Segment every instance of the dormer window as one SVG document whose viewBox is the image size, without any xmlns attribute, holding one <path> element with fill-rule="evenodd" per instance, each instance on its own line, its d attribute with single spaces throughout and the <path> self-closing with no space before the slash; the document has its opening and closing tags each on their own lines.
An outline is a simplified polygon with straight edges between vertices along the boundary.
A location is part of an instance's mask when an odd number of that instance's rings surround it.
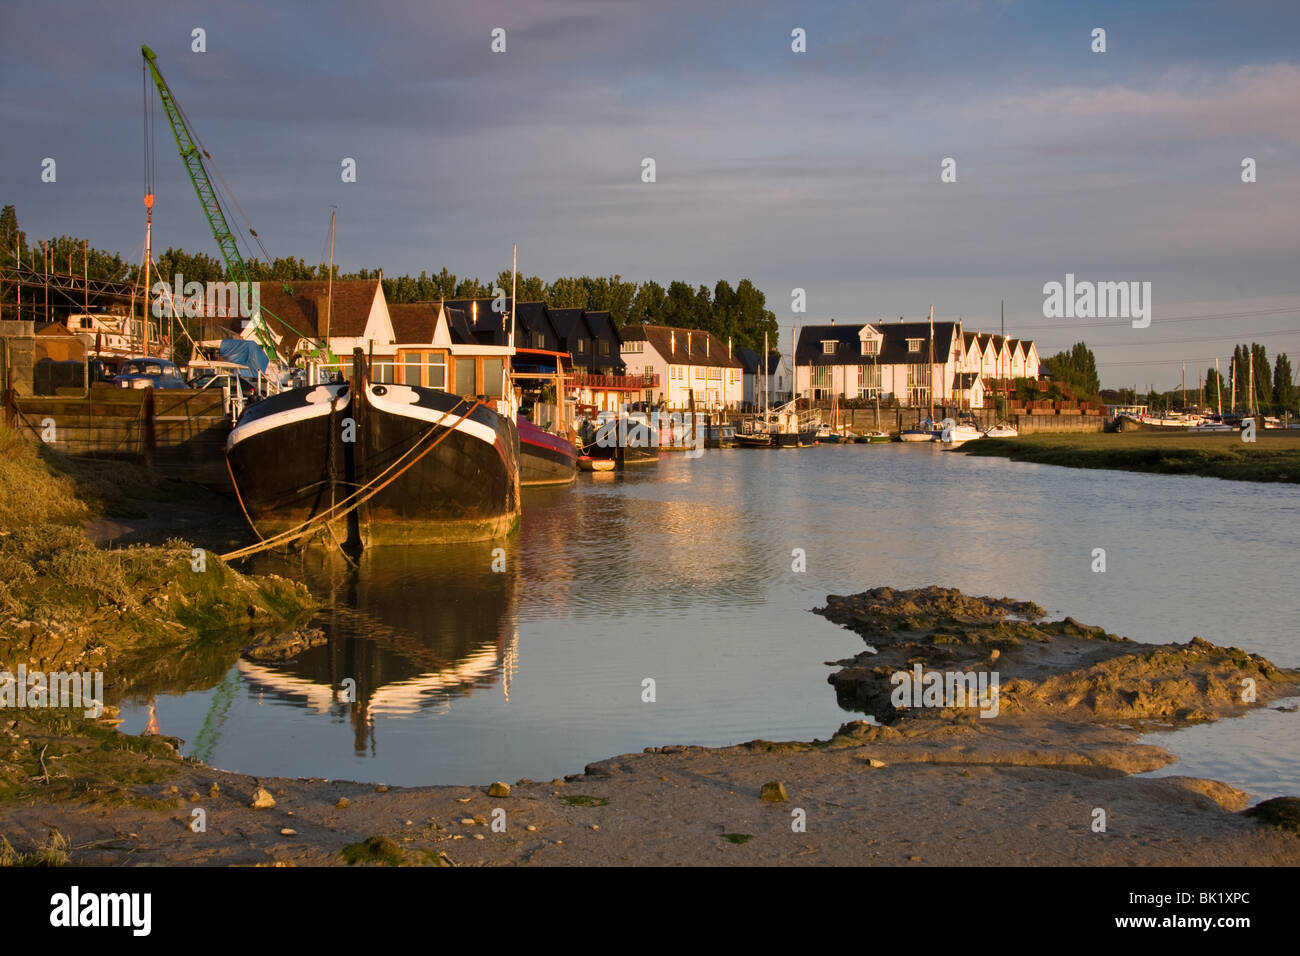
<svg viewBox="0 0 1300 956">
<path fill-rule="evenodd" d="M 908 351 L 911 353 L 919 353 L 921 350 L 922 339 L 916 338 L 907 338 Z"/>
<path fill-rule="evenodd" d="M 873 338 L 869 339 L 865 339 L 861 341 L 861 354 L 865 356 L 873 356 L 879 354 L 879 340 Z"/>
<path fill-rule="evenodd" d="M 834 354 L 836 344 L 834 340 L 822 340 L 822 354 Z"/>
</svg>

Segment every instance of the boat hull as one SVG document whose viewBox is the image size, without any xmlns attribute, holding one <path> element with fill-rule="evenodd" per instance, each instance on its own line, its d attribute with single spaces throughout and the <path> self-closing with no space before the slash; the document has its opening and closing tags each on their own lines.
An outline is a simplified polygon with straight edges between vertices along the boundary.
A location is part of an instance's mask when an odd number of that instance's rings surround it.
<svg viewBox="0 0 1300 956">
<path fill-rule="evenodd" d="M 345 385 L 286 391 L 253 407 L 257 415 L 243 419 L 228 438 L 227 459 L 240 500 L 255 531 L 264 538 L 295 529 L 314 519 L 321 522 L 333 502 L 343 502 L 353 490 L 370 486 L 366 500 L 348 514 L 327 522 L 332 537 L 355 545 L 430 544 L 482 540 L 506 535 L 517 525 L 520 514 L 519 436 L 514 424 L 491 408 L 438 390 L 412 386 L 370 384 L 354 395 Z M 333 399 L 318 394 L 323 388 Z"/>
<path fill-rule="evenodd" d="M 520 483 L 524 486 L 566 484 L 576 480 L 578 469 L 578 450 L 572 442 L 537 427 L 521 416 L 518 423 L 520 446 Z"/>
</svg>

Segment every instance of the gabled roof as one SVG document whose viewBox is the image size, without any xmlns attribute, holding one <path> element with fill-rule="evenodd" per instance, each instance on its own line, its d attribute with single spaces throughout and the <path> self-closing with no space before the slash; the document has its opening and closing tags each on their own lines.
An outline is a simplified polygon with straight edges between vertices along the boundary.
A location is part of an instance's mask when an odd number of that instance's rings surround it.
<svg viewBox="0 0 1300 956">
<path fill-rule="evenodd" d="M 583 320 L 584 309 L 579 308 L 568 308 L 564 309 L 549 309 L 550 318 L 562 342 L 567 340 L 574 334 L 576 325 Z M 589 334 L 584 322 L 582 327 L 577 328 L 577 334 Z"/>
<path fill-rule="evenodd" d="M 437 327 L 439 304 L 430 302 L 393 304 L 388 306 L 391 321 L 394 329 L 395 343 L 399 345 L 431 344 Z"/>
<path fill-rule="evenodd" d="M 754 375 L 760 374 L 762 370 L 760 353 L 753 349 L 742 347 L 735 350 L 735 357 L 740 362 L 745 374 Z M 777 350 L 770 350 L 767 359 L 767 374 L 772 374 L 777 371 L 782 361 L 782 354 Z"/>
<path fill-rule="evenodd" d="M 968 372 L 966 373 L 955 373 L 952 387 L 955 389 L 967 390 L 973 388 L 974 384 L 982 378 L 978 372 Z"/>
<path fill-rule="evenodd" d="M 286 283 L 275 281 L 259 283 L 260 304 L 274 316 L 264 314 L 264 321 L 277 337 L 283 337 L 280 351 L 290 352 L 301 337 L 320 338 L 327 334 L 325 326 L 328 312 L 329 338 L 362 338 L 380 283 L 378 279 L 361 280 L 337 280 L 333 283 L 332 298 L 328 280 L 309 280 Z"/>
<path fill-rule="evenodd" d="M 871 357 L 862 355 L 859 334 L 865 324 L 869 324 L 883 335 L 883 339 L 879 354 L 874 360 L 880 364 L 911 364 L 924 363 L 929 360 L 930 325 L 928 321 L 892 323 L 883 322 L 841 325 L 808 325 L 800 330 L 795 361 L 801 366 L 818 365 L 871 364 Z M 950 353 L 958 325 L 953 322 L 935 322 L 933 326 L 935 363 L 940 363 Z M 908 339 L 919 339 L 922 343 L 920 352 L 908 352 Z M 825 353 L 823 341 L 833 341 L 836 347 L 832 353 Z"/>
<path fill-rule="evenodd" d="M 675 364 L 715 367 L 744 368 L 737 358 L 728 356 L 726 345 L 711 333 L 696 329 L 683 329 L 665 326 L 631 324 L 623 327 L 622 336 L 624 341 L 644 340 L 650 343 L 667 362 Z M 688 338 L 690 347 L 688 353 Z"/>
</svg>

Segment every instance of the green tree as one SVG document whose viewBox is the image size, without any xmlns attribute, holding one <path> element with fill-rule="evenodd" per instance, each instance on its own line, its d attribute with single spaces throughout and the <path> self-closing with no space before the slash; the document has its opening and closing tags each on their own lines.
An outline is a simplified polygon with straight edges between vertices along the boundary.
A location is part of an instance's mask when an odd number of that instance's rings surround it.
<svg viewBox="0 0 1300 956">
<path fill-rule="evenodd" d="M 1296 386 L 1292 369 L 1287 353 L 1279 353 L 1276 359 L 1273 377 L 1273 395 L 1274 409 L 1276 414 L 1289 413 L 1295 414 L 1300 411 L 1297 407 L 1300 392 Z"/>
<path fill-rule="evenodd" d="M 664 288 L 654 281 L 647 281 L 639 286 L 629 310 L 629 322 L 637 324 L 664 324 L 664 317 L 666 295 Z"/>
<path fill-rule="evenodd" d="M 1230 391 L 1220 372 L 1214 367 L 1207 369 L 1204 388 L 1204 403 L 1210 407 L 1218 407 L 1221 400 L 1225 408 L 1230 408 Z"/>
<path fill-rule="evenodd" d="M 1042 364 L 1054 381 L 1064 384 L 1082 399 L 1094 398 L 1100 392 L 1100 382 L 1094 355 L 1084 342 L 1078 342 L 1069 351 L 1058 353 L 1045 359 Z"/>
</svg>

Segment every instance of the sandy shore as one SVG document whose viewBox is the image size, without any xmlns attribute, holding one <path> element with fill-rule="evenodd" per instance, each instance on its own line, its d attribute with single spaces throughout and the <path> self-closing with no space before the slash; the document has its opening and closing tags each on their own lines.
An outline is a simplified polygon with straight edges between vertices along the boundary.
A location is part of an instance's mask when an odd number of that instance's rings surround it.
<svg viewBox="0 0 1300 956">
<path fill-rule="evenodd" d="M 1186 777 L 1142 778 L 1131 775 L 1172 762 L 1164 749 L 1135 742 L 1143 728 L 1216 719 L 1300 690 L 1300 676 L 1247 653 L 1198 641 L 1158 647 L 1140 645 L 1072 621 L 1037 622 L 1035 606 L 932 588 L 830 598 L 820 613 L 860 631 L 872 646 L 828 677 L 838 695 L 879 703 L 883 680 L 904 667 L 969 669 L 996 664 L 1001 677 L 998 717 L 984 718 L 973 708 L 875 706 L 885 725 L 851 720 L 825 741 L 749 744 L 727 748 L 669 747 L 600 761 L 563 780 L 514 782 L 507 795 L 490 796 L 488 787 L 391 788 L 355 782 L 258 778 L 226 773 L 182 759 L 165 739 L 126 738 L 105 727 L 22 717 L 0 723 L 0 831 L 20 853 L 50 845 L 53 830 L 72 864 L 346 865 L 350 863 L 610 865 L 773 864 L 986 865 L 1300 865 L 1300 800 L 1284 797 L 1247 811 L 1249 796 L 1221 783 Z M 785 800 L 762 800 L 764 784 L 782 783 Z M 1257 700 L 1241 702 L 1241 680 L 1253 680 Z"/>
</svg>

